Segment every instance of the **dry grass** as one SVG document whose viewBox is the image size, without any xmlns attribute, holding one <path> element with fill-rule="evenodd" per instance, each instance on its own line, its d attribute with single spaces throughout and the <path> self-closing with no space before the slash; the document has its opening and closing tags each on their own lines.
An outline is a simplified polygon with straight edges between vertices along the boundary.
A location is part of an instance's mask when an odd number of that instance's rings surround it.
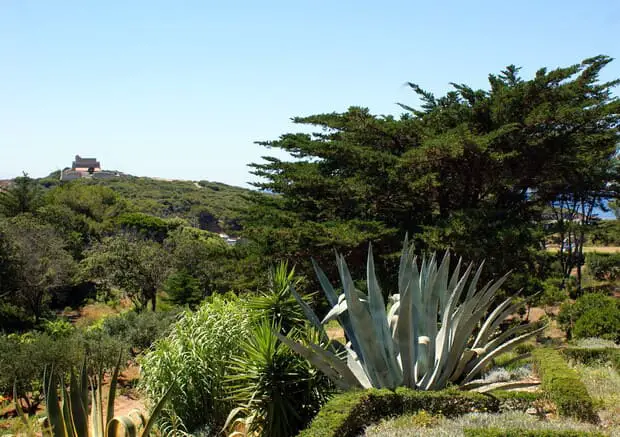
<svg viewBox="0 0 620 437">
<path fill-rule="evenodd" d="M 592 252 L 601 253 L 620 253 L 620 246 L 584 246 L 583 249 L 584 253 L 594 253 Z M 559 246 L 555 245 L 547 245 L 547 251 L 552 252 L 559 252 Z"/>
<path fill-rule="evenodd" d="M 92 304 L 88 304 L 83 307 L 79 310 L 79 314 L 75 321 L 75 325 L 79 327 L 85 327 L 90 325 L 105 317 L 118 314 L 121 312 L 121 308 L 114 309 L 104 303 L 96 303 Z"/>
<path fill-rule="evenodd" d="M 510 412 L 502 414 L 472 413 L 453 419 L 441 417 L 428 418 L 428 414 L 421 420 L 420 413 L 396 418 L 368 427 L 364 435 L 368 437 L 404 437 L 417 436 L 424 437 L 428 436 L 451 437 L 458 437 L 463 436 L 463 428 L 487 428 L 491 427 L 498 428 L 533 429 L 548 430 L 573 430 L 592 431 L 601 430 L 595 426 L 570 420 L 542 420 L 535 416 L 518 412 Z"/>
<path fill-rule="evenodd" d="M 599 415 L 604 426 L 615 427 L 620 434 L 620 376 L 610 365 L 586 365 L 579 363 L 573 363 L 571 366 L 577 370 L 596 406 L 599 410 Z"/>
</svg>

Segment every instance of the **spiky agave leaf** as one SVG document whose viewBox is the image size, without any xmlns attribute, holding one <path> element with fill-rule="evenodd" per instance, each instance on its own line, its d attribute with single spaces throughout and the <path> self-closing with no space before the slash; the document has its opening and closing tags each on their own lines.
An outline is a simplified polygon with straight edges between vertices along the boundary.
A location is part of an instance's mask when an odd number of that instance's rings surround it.
<svg viewBox="0 0 620 437">
<path fill-rule="evenodd" d="M 440 261 L 434 254 L 430 257 L 423 256 L 419 264 L 405 238 L 398 274 L 398 293 L 393 296 L 393 304 L 387 312 L 377 279 L 371 247 L 369 251 L 367 267 L 368 294 L 364 295 L 355 287 L 344 258 L 337 254 L 337 263 L 343 294 L 338 296 L 323 271 L 312 261 L 320 283 L 332 308 L 322 323 L 335 318 L 339 321 L 350 341 L 346 356 L 326 353 L 321 347 L 295 344 L 291 339 L 281 340 L 310 361 L 332 378 L 338 377 L 340 385 L 386 388 L 393 388 L 402 384 L 412 388 L 426 390 L 441 389 L 449 383 L 468 384 L 481 373 L 493 358 L 542 331 L 545 327 L 524 325 L 496 334 L 501 323 L 516 310 L 517 304 L 508 298 L 491 310 L 499 289 L 507 279 L 506 275 L 479 288 L 478 284 L 484 263 L 480 265 L 472 276 L 473 265 L 469 265 L 461 275 L 461 258 L 450 275 L 450 254 L 448 251 Z M 315 315 L 304 308 L 311 321 L 316 325 Z M 357 384 L 351 384 L 351 377 L 356 378 Z M 342 370 L 345 363 L 349 372 Z"/>
</svg>

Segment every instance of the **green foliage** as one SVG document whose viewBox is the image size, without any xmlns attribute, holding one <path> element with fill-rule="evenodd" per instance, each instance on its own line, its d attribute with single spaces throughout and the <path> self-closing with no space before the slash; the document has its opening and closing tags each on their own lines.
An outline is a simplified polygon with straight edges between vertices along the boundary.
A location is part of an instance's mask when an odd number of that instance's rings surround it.
<svg viewBox="0 0 620 437">
<path fill-rule="evenodd" d="M 562 354 L 568 359 L 576 361 L 588 365 L 592 365 L 609 363 L 620 373 L 620 347 L 598 347 L 594 348 L 574 347 L 568 347 L 561 350 Z"/>
<path fill-rule="evenodd" d="M 117 316 L 107 317 L 102 321 L 101 330 L 104 334 L 123 342 L 133 353 L 136 353 L 147 350 L 157 339 L 167 334 L 171 326 L 177 318 L 177 312 L 160 312 L 144 311 L 139 313 L 134 311 L 129 311 Z"/>
<path fill-rule="evenodd" d="M 45 321 L 44 325 L 44 332 L 54 339 L 56 339 L 70 336 L 73 332 L 75 328 L 70 322 L 64 319 L 57 319 L 53 320 Z"/>
<path fill-rule="evenodd" d="M 561 289 L 555 278 L 547 280 L 543 282 L 543 292 L 539 299 L 540 304 L 544 306 L 553 306 L 561 303 L 568 299 L 568 293 L 566 288 Z"/>
<path fill-rule="evenodd" d="M 188 306 L 193 309 L 200 303 L 205 296 L 200 286 L 200 281 L 194 277 L 186 270 L 182 270 L 171 273 L 164 282 L 162 288 L 168 295 L 167 300 L 176 305 L 183 306 Z"/>
<path fill-rule="evenodd" d="M 541 379 L 541 388 L 554 403 L 557 407 L 559 415 L 567 417 L 573 417 L 580 420 L 594 422 L 598 422 L 598 417 L 594 409 L 593 402 L 585 386 L 580 379 L 576 371 L 569 367 L 558 351 L 552 349 L 542 348 L 538 348 L 533 353 L 535 367 Z"/>
<path fill-rule="evenodd" d="M 618 213 L 616 220 L 604 220 L 598 223 L 591 232 L 591 240 L 594 245 L 605 246 L 620 246 L 620 203 L 616 203 L 616 210 Z"/>
<path fill-rule="evenodd" d="M 53 366 L 60 371 L 67 371 L 80 362 L 83 355 L 83 344 L 77 336 L 65 336 L 56 339 L 46 334 L 33 332 L 21 335 L 12 334 L 8 336 L 0 335 L 0 393 L 8 395 L 13 392 L 14 383 L 20 395 L 31 394 L 29 397 L 25 396 L 23 400 L 28 412 L 35 412 L 37 406 L 42 400 L 42 383 L 41 379 L 46 366 Z"/>
<path fill-rule="evenodd" d="M 233 357 L 229 380 L 231 385 L 231 397 L 240 407 L 232 411 L 227 422 L 242 423 L 248 433 L 254 433 L 266 437 L 285 437 L 294 435 L 308 424 L 316 414 L 331 392 L 331 385 L 327 379 L 303 358 L 293 352 L 279 341 L 275 333 L 281 330 L 280 326 L 273 324 L 273 320 L 267 317 L 253 327 L 241 344 L 241 354 Z"/>
<path fill-rule="evenodd" d="M 235 252 L 222 238 L 213 233 L 190 227 L 181 227 L 169 233 L 164 245 L 171 254 L 172 265 L 177 272 L 185 272 L 197 279 L 201 297 L 205 297 L 214 293 L 224 293 L 234 288 L 236 263 Z"/>
<path fill-rule="evenodd" d="M 126 235 L 120 235 L 106 238 L 86 251 L 86 257 L 81 263 L 81 271 L 83 276 L 95 279 L 103 289 L 109 290 L 113 287 L 121 289 L 132 301 L 138 311 L 144 310 L 150 301 L 153 312 L 156 307 L 157 290 L 167 275 L 169 259 L 168 255 L 158 243 L 151 241 L 132 238 Z"/>
<path fill-rule="evenodd" d="M 372 250 L 369 250 L 367 265 L 367 294 L 356 288 L 344 258 L 338 254 L 338 268 L 344 293 L 338 296 L 323 271 L 316 266 L 317 275 L 332 308 L 322 322 L 310 308 L 294 293 L 310 322 L 322 334 L 321 341 L 327 339 L 322 323 L 337 318 L 351 344 L 346 346 L 335 340 L 331 341 L 327 351 L 318 345 L 304 346 L 280 335 L 281 340 L 310 361 L 342 388 L 394 388 L 402 386 L 424 390 L 439 390 L 455 382 L 464 388 L 481 385 L 472 380 L 482 373 L 494 357 L 513 348 L 544 329 L 534 324 L 518 325 L 502 332 L 496 332 L 502 322 L 522 304 L 509 298 L 492 308 L 497 292 L 506 279 L 507 275 L 478 289 L 477 284 L 482 272 L 482 264 L 470 280 L 473 264 L 460 276 L 462 259 L 450 275 L 450 253 L 448 251 L 441 261 L 434 255 L 429 259 L 422 257 L 421 268 L 406 239 L 398 271 L 399 293 L 392 296 L 393 305 L 387 311 L 376 275 Z"/>
<path fill-rule="evenodd" d="M 566 331 L 569 338 L 573 337 L 580 338 L 599 337 L 617 342 L 620 342 L 620 301 L 614 298 L 601 293 L 588 293 L 580 297 L 573 303 L 567 302 L 561 306 L 558 316 L 558 321 L 561 327 Z"/>
<path fill-rule="evenodd" d="M 27 314 L 24 308 L 12 304 L 8 302 L 4 302 L 0 297 L 0 332 L 10 333 L 24 331 L 34 328 L 34 324 L 32 318 Z"/>
<path fill-rule="evenodd" d="M 4 215 L 8 217 L 14 217 L 20 214 L 27 213 L 33 213 L 41 203 L 41 190 L 36 181 L 24 173 L 22 177 L 15 178 L 12 185 L 6 190 L 0 189 L 0 215 Z"/>
<path fill-rule="evenodd" d="M 160 243 L 164 241 L 168 234 L 168 232 L 180 226 L 181 223 L 173 221 L 168 221 L 148 214 L 135 212 L 137 213 L 127 213 L 118 217 L 117 221 L 122 230 L 135 233 L 143 238 L 151 239 Z"/>
<path fill-rule="evenodd" d="M 593 252 L 586 255 L 586 264 L 589 272 L 598 280 L 616 281 L 620 276 L 620 253 L 606 254 Z"/>
<path fill-rule="evenodd" d="M 414 391 L 406 388 L 399 388 L 395 391 L 371 389 L 364 391 L 353 391 L 334 396 L 321 410 L 310 426 L 299 434 L 300 437 L 354 437 L 359 435 L 365 427 L 384 418 L 417 412 L 423 410 L 433 414 L 441 414 L 448 417 L 456 416 L 473 411 L 499 411 L 499 402 L 491 397 L 479 394 L 448 390 L 433 392 Z"/>
<path fill-rule="evenodd" d="M 606 56 L 598 56 L 565 68 L 541 69 L 530 79 L 520 78 L 518 68 L 510 66 L 499 74 L 489 75 L 489 90 L 480 90 L 458 83 L 444 96 L 436 97 L 410 82 L 410 87 L 423 102 L 421 110 L 402 105 L 407 112 L 400 117 L 372 115 L 366 108 L 352 107 L 344 113 L 329 113 L 294 118 L 294 122 L 312 129 L 312 133 L 291 133 L 258 144 L 292 155 L 293 160 L 269 156 L 251 166 L 262 181 L 255 186 L 272 194 L 249 196 L 252 205 L 244 216 L 245 233 L 269 262 L 285 258 L 296 264 L 300 273 L 309 277 L 312 269 L 307 260 L 312 255 L 323 266 L 336 248 L 352 260 L 353 277 L 362 273 L 365 243 L 371 240 L 384 256 L 377 261 L 378 275 L 394 290 L 397 282 L 392 265 L 405 232 L 415 237 L 416 251 L 450 249 L 468 259 L 487 259 L 487 268 L 483 282 L 512 268 L 515 273 L 505 287 L 510 294 L 523 286 L 525 295 L 539 291 L 539 280 L 544 279 L 539 250 L 544 239 L 543 214 L 545 206 L 568 199 L 584 205 L 601 205 L 603 197 L 612 197 L 608 183 L 613 180 L 620 104 L 611 91 L 618 81 L 599 83 L 599 75 L 612 59 Z M 335 273 L 335 266 L 327 274 Z"/>
<path fill-rule="evenodd" d="M 600 432 L 578 431 L 568 430 L 537 430 L 515 429 L 487 428 L 485 429 L 479 428 L 465 428 L 464 433 L 465 437 L 605 437 L 607 434 Z"/>
<path fill-rule="evenodd" d="M 304 323 L 305 320 L 303 311 L 295 298 L 291 292 L 291 290 L 295 291 L 301 281 L 301 278 L 296 278 L 294 267 L 289 270 L 287 262 L 281 262 L 276 267 L 271 269 L 269 276 L 268 289 L 255 295 L 251 295 L 247 300 L 247 306 L 252 310 L 255 317 L 268 319 L 275 325 L 279 326 L 282 333 L 286 334 L 294 327 Z M 305 301 L 309 300 L 310 296 L 304 296 Z"/>
<path fill-rule="evenodd" d="M 611 305 L 611 304 L 601 309 L 592 309 L 587 311 L 580 317 L 576 321 L 572 333 L 575 338 L 581 338 L 598 337 L 611 340 L 616 342 L 620 342 L 620 305 Z"/>
<path fill-rule="evenodd" d="M 0 236 L 8 241 L 10 270 L 11 268 L 10 287 L 4 293 L 6 298 L 11 304 L 20 306 L 30 315 L 34 317 L 36 323 L 47 309 L 50 300 L 55 289 L 72 284 L 75 270 L 75 264 L 73 259 L 66 249 L 65 243 L 60 237 L 52 226 L 41 222 L 32 216 L 25 214 L 6 220 L 0 220 Z"/>
<path fill-rule="evenodd" d="M 153 409 L 148 420 L 141 415 L 141 426 L 135 423 L 130 416 L 114 416 L 114 403 L 122 352 L 110 374 L 110 385 L 107 397 L 107 407 L 104 414 L 103 395 L 103 389 L 105 372 L 103 367 L 95 368 L 89 377 L 86 363 L 84 362 L 78 375 L 71 370 L 69 387 L 65 386 L 65 374 L 47 370 L 44 376 L 46 415 L 45 421 L 50 430 L 44 434 L 50 437 L 136 437 L 140 428 L 139 436 L 144 437 L 148 436 L 167 399 L 170 389 L 162 397 Z M 90 413 L 87 411 L 90 403 Z M 89 386 L 91 390 L 89 397 Z"/>
<path fill-rule="evenodd" d="M 124 176 L 120 178 L 110 179 L 90 180 L 81 183 L 103 186 L 112 190 L 123 197 L 129 200 L 137 211 L 163 218 L 180 217 L 188 220 L 192 225 L 215 232 L 222 230 L 233 232 L 238 229 L 238 219 L 240 212 L 246 205 L 245 196 L 250 190 L 213 182 L 202 181 L 197 185 L 190 181 L 168 181 L 149 178 Z"/>
<path fill-rule="evenodd" d="M 159 399 L 173 381 L 177 381 L 170 394 L 170 401 L 162 420 L 169 425 L 174 425 L 173 420 L 179 420 L 190 431 L 206 425 L 212 430 L 220 431 L 232 407 L 225 381 L 230 360 L 239 353 L 242 340 L 249 335 L 249 318 L 246 310 L 236 302 L 227 302 L 218 297 L 214 297 L 211 302 L 205 303 L 194 312 L 186 312 L 182 318 L 172 326 L 171 331 L 167 336 L 158 340 L 153 347 L 140 360 L 142 375 L 140 384 L 150 400 Z"/>
</svg>

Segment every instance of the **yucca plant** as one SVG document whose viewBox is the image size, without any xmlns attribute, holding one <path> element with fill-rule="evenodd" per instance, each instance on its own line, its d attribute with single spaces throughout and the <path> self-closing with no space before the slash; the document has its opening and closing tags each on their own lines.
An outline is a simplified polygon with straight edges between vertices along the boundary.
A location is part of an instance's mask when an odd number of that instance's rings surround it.
<svg viewBox="0 0 620 437">
<path fill-rule="evenodd" d="M 376 276 L 372 250 L 370 246 L 367 263 L 367 294 L 357 290 L 343 256 L 337 254 L 337 262 L 343 293 L 338 295 L 323 271 L 314 263 L 318 278 L 332 308 L 322 322 L 293 289 L 292 291 L 311 323 L 322 332 L 322 344 L 303 345 L 279 334 L 278 338 L 315 365 L 343 389 L 376 387 L 393 389 L 402 386 L 423 390 L 436 390 L 457 383 L 464 389 L 481 387 L 482 382 L 473 380 L 484 371 L 493 358 L 542 331 L 544 327 L 536 324 L 518 325 L 503 332 L 499 331 L 500 324 L 521 305 L 508 298 L 492 308 L 500 288 L 508 275 L 477 288 L 483 267 L 482 263 L 472 276 L 473 264 L 469 265 L 461 276 L 462 262 L 460 258 L 451 275 L 449 251 L 439 263 L 437 256 L 423 257 L 420 263 L 405 238 L 398 276 L 398 292 L 390 297 L 393 303 L 388 311 Z M 339 320 L 348 340 L 346 346 L 337 341 L 327 341 L 322 325 L 333 319 Z"/>
<path fill-rule="evenodd" d="M 256 321 L 266 318 L 281 326 L 281 332 L 288 333 L 293 327 L 297 326 L 304 321 L 304 315 L 299 306 L 296 300 L 291 293 L 289 289 L 295 288 L 300 284 L 301 279 L 295 276 L 295 267 L 289 268 L 287 262 L 281 262 L 269 270 L 269 284 L 267 290 L 263 291 L 256 295 L 251 296 L 247 301 L 246 305 L 255 315 Z M 307 301 L 312 297 L 306 294 L 303 299 Z"/>
<path fill-rule="evenodd" d="M 66 386 L 63 376 L 55 374 L 53 369 L 45 373 L 43 380 L 46 404 L 46 417 L 43 435 L 51 437 L 123 437 L 148 436 L 166 400 L 168 392 L 162 397 L 151 413 L 148 420 L 140 416 L 141 427 L 130 416 L 114 416 L 114 404 L 120 364 L 121 354 L 119 354 L 118 362 L 112 371 L 105 415 L 103 405 L 103 390 L 104 372 L 101 367 L 96 374 L 89 378 L 85 360 L 78 376 L 71 370 L 70 377 L 70 386 Z M 90 402 L 90 415 L 87 411 Z M 59 402 L 58 390 L 61 394 Z"/>
<path fill-rule="evenodd" d="M 228 378 L 231 391 L 231 397 L 239 407 L 232 410 L 222 431 L 230 431 L 229 437 L 253 436 L 286 437 L 296 434 L 307 425 L 327 399 L 331 391 L 331 385 L 328 379 L 306 360 L 293 352 L 279 341 L 275 334 L 281 332 L 281 327 L 266 317 L 254 326 L 249 336 L 241 342 L 242 352 L 231 359 L 231 372 Z M 290 333 L 288 338 L 309 339 L 314 332 L 295 332 Z"/>
</svg>

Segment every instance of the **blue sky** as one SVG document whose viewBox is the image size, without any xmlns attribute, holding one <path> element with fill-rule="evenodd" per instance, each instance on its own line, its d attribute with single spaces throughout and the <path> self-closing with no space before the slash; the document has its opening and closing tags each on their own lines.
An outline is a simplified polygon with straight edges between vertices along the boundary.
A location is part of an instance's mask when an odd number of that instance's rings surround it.
<svg viewBox="0 0 620 437">
<path fill-rule="evenodd" d="M 23 170 L 37 177 L 70 165 L 74 154 L 98 157 L 105 169 L 115 169 L 136 175 L 198 180 L 202 178 L 241 186 L 253 179 L 246 165 L 274 152 L 253 144 L 296 129 L 289 121 L 292 116 L 344 110 L 351 105 L 367 106 L 375 113 L 401 113 L 395 102 L 417 103 L 403 83 L 410 80 L 440 95 L 447 90 L 449 81 L 485 88 L 487 75 L 513 63 L 522 67 L 526 77 L 540 67 L 566 66 L 598 54 L 620 57 L 620 1 L 532 1 L 510 2 L 486 1 L 226 1 L 85 1 L 0 0 L 0 179 L 17 176 Z M 608 67 L 603 79 L 620 77 L 620 59 Z"/>
</svg>

